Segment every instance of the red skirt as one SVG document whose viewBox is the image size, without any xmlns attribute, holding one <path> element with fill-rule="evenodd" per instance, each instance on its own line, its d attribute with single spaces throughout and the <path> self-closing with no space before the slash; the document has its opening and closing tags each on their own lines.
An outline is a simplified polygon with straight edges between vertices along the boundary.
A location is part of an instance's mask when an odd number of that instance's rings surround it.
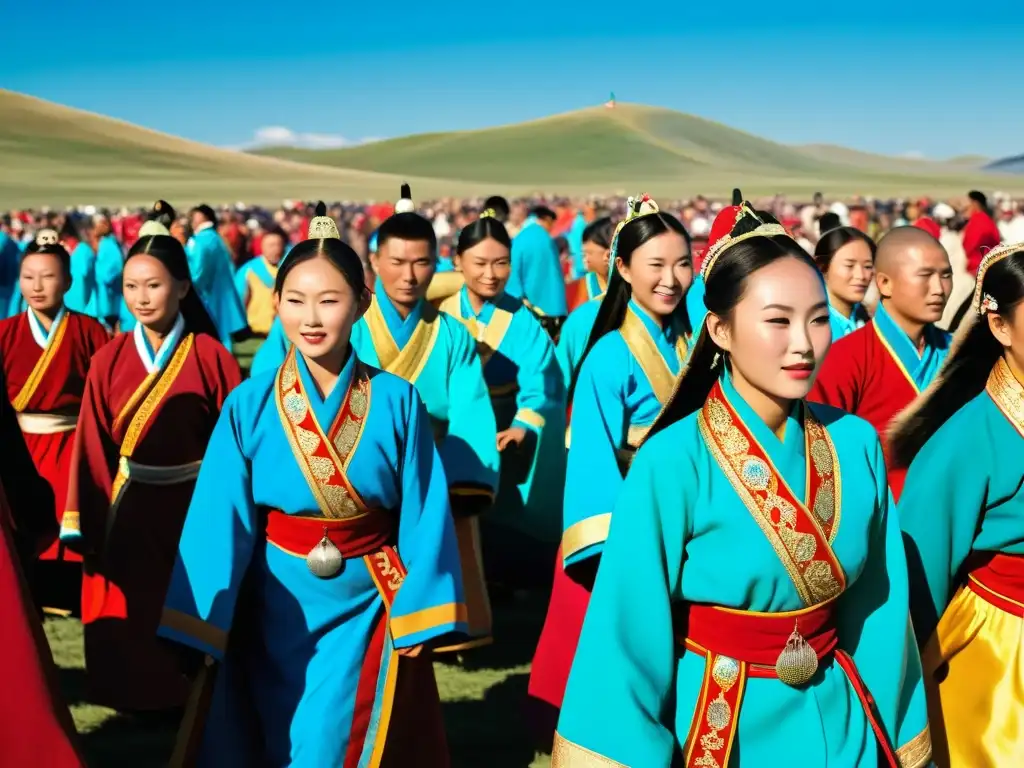
<svg viewBox="0 0 1024 768">
<path fill-rule="evenodd" d="M 529 725 L 538 745 L 542 748 L 549 747 L 552 742 L 569 675 L 590 597 L 590 589 L 569 578 L 564 569 L 560 546 L 556 556 L 555 570 L 549 607 L 532 664 L 528 690 L 527 716 Z"/>
</svg>

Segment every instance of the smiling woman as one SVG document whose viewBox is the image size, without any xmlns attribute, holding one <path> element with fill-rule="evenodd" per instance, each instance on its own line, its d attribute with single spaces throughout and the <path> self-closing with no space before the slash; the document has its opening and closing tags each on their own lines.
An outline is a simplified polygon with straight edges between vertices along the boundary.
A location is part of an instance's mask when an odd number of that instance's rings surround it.
<svg viewBox="0 0 1024 768">
<path fill-rule="evenodd" d="M 446 484 L 424 407 L 412 386 L 398 377 L 365 365 L 354 352 L 349 333 L 370 302 L 359 258 L 340 238 L 322 203 L 310 226 L 310 238 L 297 245 L 278 272 L 275 294 L 290 348 L 281 367 L 256 374 L 231 394 L 211 438 L 185 524 L 159 633 L 180 645 L 185 667 L 204 669 L 196 679 L 196 701 L 218 701 L 216 726 L 206 729 L 201 709 L 191 710 L 183 723 L 177 758 L 212 765 L 314 765 L 447 766 L 448 756 L 429 648 L 443 638 L 466 632 L 466 608 Z"/>
<path fill-rule="evenodd" d="M 896 516 L 889 513 L 885 469 L 878 440 L 869 424 L 836 410 L 803 402 L 830 341 L 824 285 L 812 261 L 775 221 L 741 203 L 721 212 L 702 268 L 708 313 L 683 375 L 634 459 L 616 500 L 610 530 L 566 690 L 552 765 L 566 767 L 600 756 L 608 766 L 761 766 L 784 752 L 795 763 L 894 768 L 926 765 L 930 754 L 920 663 L 910 632 L 906 563 Z"/>
</svg>

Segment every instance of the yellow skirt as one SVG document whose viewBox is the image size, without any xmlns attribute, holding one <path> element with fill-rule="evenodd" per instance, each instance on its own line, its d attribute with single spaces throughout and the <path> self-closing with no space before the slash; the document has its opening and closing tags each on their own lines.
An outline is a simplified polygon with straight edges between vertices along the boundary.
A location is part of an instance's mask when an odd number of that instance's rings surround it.
<svg viewBox="0 0 1024 768">
<path fill-rule="evenodd" d="M 967 587 L 961 587 L 940 619 L 935 633 L 922 654 L 935 763 L 940 768 L 1005 768 L 1024 765 L 1024 619 L 993 605 Z"/>
</svg>

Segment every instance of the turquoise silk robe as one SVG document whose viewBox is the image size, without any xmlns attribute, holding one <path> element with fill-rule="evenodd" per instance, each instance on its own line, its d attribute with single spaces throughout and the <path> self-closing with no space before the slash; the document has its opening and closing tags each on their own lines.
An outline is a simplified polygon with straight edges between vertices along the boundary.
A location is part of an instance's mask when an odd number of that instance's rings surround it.
<svg viewBox="0 0 1024 768">
<path fill-rule="evenodd" d="M 83 241 L 78 244 L 70 255 L 70 261 L 72 284 L 64 299 L 66 306 L 74 311 L 96 317 L 98 314 L 97 305 L 96 254 L 88 243 Z"/>
<path fill-rule="evenodd" d="M 284 360 L 291 345 L 284 333 L 282 324 L 279 317 L 275 317 L 267 337 L 258 349 L 251 362 L 250 374 L 254 375 L 267 370 L 276 369 Z"/>
<path fill-rule="evenodd" d="M 201 766 L 256 765 L 306 767 L 343 765 L 353 724 L 357 695 L 371 637 L 386 608 L 363 557 L 347 559 L 338 575 L 323 580 L 309 572 L 304 552 L 292 553 L 267 540 L 265 530 L 267 509 L 305 517 L 324 517 L 326 512 L 309 486 L 302 457 L 294 454 L 279 411 L 276 370 L 250 378 L 230 394 L 211 438 L 182 533 L 178 558 L 167 594 L 160 636 L 192 646 L 222 662 L 202 743 Z M 368 765 L 382 706 L 387 706 L 388 666 L 400 663 L 394 652 L 466 629 L 457 547 L 449 510 L 447 488 L 422 402 L 410 384 L 382 371 L 369 369 L 368 407 L 353 445 L 335 441 L 348 480 L 374 515 L 386 515 L 407 574 L 384 618 L 387 624 L 377 692 L 359 766 Z M 295 362 L 308 405 L 325 434 L 335 421 L 357 369 L 357 358 L 351 354 L 333 390 L 322 400 L 300 355 Z M 246 709 L 257 717 L 256 725 L 245 720 Z"/>
<path fill-rule="evenodd" d="M 18 313 L 18 299 L 20 295 L 19 280 L 21 253 L 17 242 L 7 233 L 0 230 L 0 319 L 13 316 Z"/>
<path fill-rule="evenodd" d="M 556 349 L 556 356 L 566 389 L 571 385 L 572 376 L 583 357 L 589 337 L 601 305 L 602 297 L 592 299 L 581 305 L 570 314 L 561 328 L 558 343 Z"/>
<path fill-rule="evenodd" d="M 385 293 L 379 279 L 375 288 L 374 302 L 377 312 L 372 308 L 353 328 L 352 343 L 358 355 L 369 364 L 377 366 L 387 357 L 385 369 L 411 382 L 423 400 L 435 429 L 441 460 L 454 497 L 464 492 L 488 491 L 492 497 L 497 487 L 499 460 L 496 443 L 496 423 L 475 342 L 458 320 L 444 313 L 437 314 L 424 300 L 403 320 Z M 422 345 L 422 349 L 406 348 L 409 344 Z"/>
<path fill-rule="evenodd" d="M 233 334 L 247 327 L 245 310 L 234 286 L 234 269 L 231 255 L 215 227 L 211 225 L 197 231 L 185 246 L 193 283 L 217 329 L 219 339 L 226 348 L 231 349 Z"/>
<path fill-rule="evenodd" d="M 97 318 L 105 322 L 118 320 L 122 300 L 122 275 L 124 264 L 124 258 L 120 245 L 112 234 L 104 237 L 100 240 L 97 248 L 94 268 L 96 289 L 95 314 Z"/>
<path fill-rule="evenodd" d="M 877 306 L 873 321 L 879 332 L 883 343 L 887 345 L 894 358 L 913 382 L 919 391 L 923 391 L 933 380 L 947 358 L 952 335 L 933 325 L 928 325 L 925 329 L 925 343 L 923 351 L 919 351 L 906 333 L 895 321 L 885 308 L 884 302 L 880 301 Z"/>
<path fill-rule="evenodd" d="M 939 619 L 963 580 L 962 567 L 973 550 L 1024 555 L 1024 440 L 1024 423 L 1013 424 L 986 390 L 981 392 L 949 418 L 922 447 L 909 468 L 899 504 L 900 524 L 904 530 L 914 592 L 914 626 L 922 646 L 931 637 Z M 1002 395 L 1011 401 L 1006 410 L 1014 414 L 1013 401 L 1021 398 L 1019 390 Z"/>
<path fill-rule="evenodd" d="M 687 353 L 687 339 L 670 326 L 664 329 L 632 300 L 621 328 L 602 337 L 594 346 L 582 365 L 573 395 L 564 501 L 563 559 L 567 566 L 600 553 L 608 532 L 614 504 L 622 484 L 622 478 L 636 448 L 670 397 Z"/>
<path fill-rule="evenodd" d="M 502 456 L 500 487 L 494 508 L 486 514 L 489 519 L 546 542 L 557 542 L 561 535 L 562 495 L 565 479 L 565 390 L 550 337 L 522 301 L 506 294 L 493 302 L 485 302 L 479 314 L 473 312 L 465 285 L 459 292 L 443 302 L 439 308 L 459 320 L 476 340 L 483 365 L 483 373 L 494 410 L 497 430 L 520 426 L 529 436 L 520 449 L 508 449 Z M 533 450 L 530 456 L 520 454 L 528 445 Z"/>
<path fill-rule="evenodd" d="M 568 313 L 565 291 L 565 283 L 558 250 L 553 239 L 534 217 L 529 217 L 523 227 L 513 240 L 511 252 L 512 271 L 506 289 L 509 294 L 521 298 L 540 316 L 565 317 Z"/>
<path fill-rule="evenodd" d="M 639 450 L 616 501 L 613 525 L 604 550 L 561 712 L 555 766 L 574 765 L 581 748 L 631 768 L 668 768 L 687 739 L 705 672 L 705 656 L 685 650 L 676 638 L 672 608 L 686 601 L 747 611 L 780 612 L 801 609 L 804 603 L 772 545 L 719 466 L 699 430 L 695 413 L 657 434 Z M 839 647 L 851 655 L 876 703 L 889 740 L 897 747 L 927 742 L 927 716 L 918 655 L 911 633 L 905 558 L 898 522 L 889 504 L 885 467 L 878 438 L 868 423 L 827 406 L 811 405 L 834 443 L 841 475 L 840 515 L 831 545 L 846 575 L 847 588 L 837 599 Z M 797 689 L 772 678 L 747 678 L 729 767 L 780 765 L 874 768 L 879 764 L 875 736 L 848 678 L 834 660 L 826 660 L 809 683 Z M 723 393 L 790 487 L 804 490 L 807 465 L 802 419 L 790 417 L 780 441 L 740 397 L 725 376 Z M 927 755 L 903 764 L 917 768 L 927 762 Z"/>
<path fill-rule="evenodd" d="M 869 318 L 866 312 L 860 304 L 854 305 L 850 317 L 845 317 L 830 304 L 828 309 L 829 313 L 829 320 L 833 341 L 840 339 L 861 327 L 863 327 Z"/>
</svg>

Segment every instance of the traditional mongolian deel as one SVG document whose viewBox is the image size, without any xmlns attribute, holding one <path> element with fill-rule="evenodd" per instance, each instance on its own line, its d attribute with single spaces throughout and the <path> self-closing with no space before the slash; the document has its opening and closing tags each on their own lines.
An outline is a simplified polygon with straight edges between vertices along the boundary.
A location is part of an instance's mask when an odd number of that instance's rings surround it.
<svg viewBox="0 0 1024 768">
<path fill-rule="evenodd" d="M 387 296 L 379 279 L 369 311 L 352 329 L 352 345 L 360 358 L 413 384 L 426 406 L 449 488 L 461 560 L 472 645 L 490 642 L 492 617 L 483 568 L 478 516 L 491 506 L 498 486 L 499 457 L 497 449 L 495 416 L 474 340 L 456 318 L 438 311 L 422 299 L 404 320 Z"/>
<path fill-rule="evenodd" d="M 938 766 L 1004 766 L 1024 764 L 1024 700 L 1019 682 L 1024 674 L 1024 489 L 1024 389 L 1001 357 L 990 372 L 985 390 L 968 402 L 933 434 L 911 464 L 899 505 L 900 522 L 906 536 L 912 585 L 911 606 L 927 682 Z"/>
<path fill-rule="evenodd" d="M 225 398 L 241 379 L 237 363 L 217 340 L 203 334 L 186 333 L 181 316 L 158 350 L 151 350 L 140 325 L 131 333 L 119 335 L 95 355 L 85 387 L 68 485 L 68 497 L 60 534 L 62 543 L 85 554 L 82 600 L 88 686 L 93 700 L 116 709 L 137 710 L 161 709 L 183 705 L 189 691 L 174 655 L 156 637 L 162 603 L 201 459 Z"/>
<path fill-rule="evenodd" d="M 874 426 L 885 448 L 886 433 L 892 420 L 932 382 L 947 357 L 951 338 L 949 334 L 933 326 L 926 327 L 924 349 L 919 353 L 907 335 L 894 321 L 880 303 L 871 322 L 833 344 L 826 357 L 808 399 L 837 407 L 865 419 Z M 893 469 L 888 479 L 895 499 L 899 500 L 905 474 L 903 470 Z"/>
<path fill-rule="evenodd" d="M 159 632 L 221 660 L 199 764 L 323 766 L 448 765 L 438 697 L 428 652 L 403 656 L 420 645 L 466 631 L 466 615 L 446 485 L 423 406 L 413 387 L 395 376 L 367 367 L 352 353 L 332 390 L 321 399 L 302 356 L 291 351 L 280 369 L 250 378 L 229 397 L 204 459 L 193 506 L 187 518 Z"/>
<path fill-rule="evenodd" d="M 725 373 L 702 409 L 662 431 L 640 448 L 620 492 L 565 697 L 553 765 L 668 766 L 674 759 L 692 767 L 767 766 L 784 754 L 796 765 L 925 766 L 930 758 L 924 691 L 911 635 L 903 548 L 896 516 L 890 513 L 883 458 L 877 438 L 866 422 L 825 406 L 797 404 L 779 439 L 740 397 Z"/>
</svg>

